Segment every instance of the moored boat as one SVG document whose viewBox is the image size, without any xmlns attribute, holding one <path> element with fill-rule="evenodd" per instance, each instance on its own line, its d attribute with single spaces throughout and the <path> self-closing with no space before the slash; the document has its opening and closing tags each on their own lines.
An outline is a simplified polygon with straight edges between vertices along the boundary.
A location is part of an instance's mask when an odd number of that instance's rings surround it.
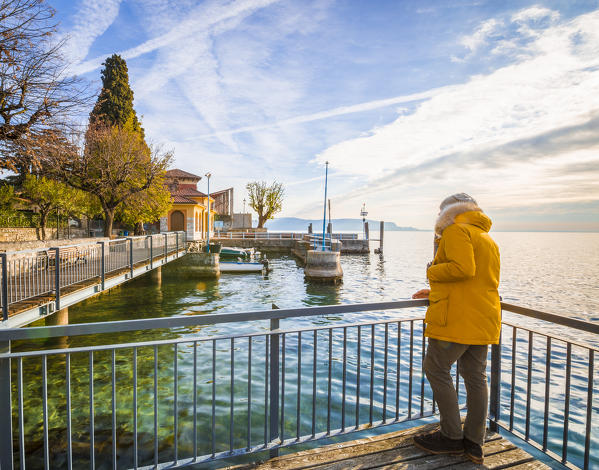
<svg viewBox="0 0 599 470">
<path fill-rule="evenodd" d="M 261 262 L 241 261 L 220 261 L 219 265 L 220 267 L 220 271 L 225 273 L 229 272 L 233 273 L 238 272 L 261 272 L 267 269 L 267 265 Z"/>
<path fill-rule="evenodd" d="M 222 247 L 220 253 L 220 259 L 226 259 L 230 260 L 231 259 L 236 260 L 240 258 L 243 260 L 249 260 L 255 255 L 254 248 Z"/>
</svg>

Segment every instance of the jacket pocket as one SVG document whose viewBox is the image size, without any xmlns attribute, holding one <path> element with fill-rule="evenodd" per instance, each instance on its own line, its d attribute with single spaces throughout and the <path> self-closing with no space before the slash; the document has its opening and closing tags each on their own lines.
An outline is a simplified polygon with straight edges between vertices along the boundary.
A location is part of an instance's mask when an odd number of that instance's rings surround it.
<svg viewBox="0 0 599 470">
<path fill-rule="evenodd" d="M 443 327 L 447 325 L 449 295 L 444 293 L 439 293 L 439 294 L 431 292 L 429 299 L 429 305 L 425 317 L 425 323 Z"/>
</svg>

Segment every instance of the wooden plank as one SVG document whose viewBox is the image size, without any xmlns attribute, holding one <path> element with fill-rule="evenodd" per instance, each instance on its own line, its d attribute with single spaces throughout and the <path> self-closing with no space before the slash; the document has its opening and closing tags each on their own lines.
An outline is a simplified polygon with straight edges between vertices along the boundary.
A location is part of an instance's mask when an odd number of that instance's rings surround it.
<svg viewBox="0 0 599 470">
<path fill-rule="evenodd" d="M 552 468 L 547 465 L 539 461 L 536 460 L 528 462 L 524 463 L 515 465 L 507 468 L 521 470 L 549 470 Z"/>
<path fill-rule="evenodd" d="M 499 469 L 512 468 L 517 465 L 532 463 L 535 463 L 533 457 L 522 449 L 513 446 L 513 448 L 506 451 L 487 456 L 485 458 L 484 465 L 477 465 L 471 462 L 453 466 L 451 468 L 456 470 L 477 469 Z M 532 467 L 535 468 L 544 468 L 542 467 Z"/>
<path fill-rule="evenodd" d="M 407 442 L 408 446 L 403 448 L 390 448 L 384 451 L 360 456 L 356 458 L 344 460 L 340 462 L 330 463 L 322 465 L 315 465 L 309 468 L 318 469 L 323 469 L 325 468 L 333 470 L 352 469 L 366 469 L 375 468 L 432 470 L 438 468 L 448 467 L 457 468 L 461 465 L 467 465 L 463 468 L 470 468 L 473 464 L 463 455 L 431 454 L 412 445 L 411 440 Z M 503 439 L 497 439 L 486 444 L 485 449 L 486 454 L 494 454 L 503 453 L 508 450 L 517 449 L 514 445 Z"/>
<path fill-rule="evenodd" d="M 383 452 L 388 452 L 387 461 L 391 462 L 395 458 L 393 452 L 396 452 L 398 456 L 405 455 L 404 459 L 413 458 L 430 454 L 412 446 L 412 439 L 415 435 L 432 431 L 438 429 L 438 423 L 422 426 L 342 443 L 334 444 L 289 454 L 260 463 L 230 467 L 237 470 L 257 468 L 266 470 L 271 468 L 284 469 L 319 468 L 344 468 L 348 461 L 372 454 L 378 455 Z M 500 437 L 497 433 L 488 433 L 487 442 L 499 441 Z"/>
<path fill-rule="evenodd" d="M 391 445 L 401 445 L 401 441 L 411 439 L 414 435 L 432 431 L 438 428 L 438 424 L 431 424 L 423 426 L 392 432 L 340 443 L 333 444 L 288 454 L 270 460 L 264 463 L 272 462 L 272 463 L 319 454 L 323 454 L 324 459 L 328 458 L 330 453 L 331 462 L 337 460 L 343 455 L 351 455 L 359 450 L 356 449 L 368 444 L 375 444 L 382 441 L 391 440 Z M 246 468 L 243 465 L 238 467 L 231 467 L 231 469 Z M 365 449 L 363 453 L 368 453 Z"/>
</svg>

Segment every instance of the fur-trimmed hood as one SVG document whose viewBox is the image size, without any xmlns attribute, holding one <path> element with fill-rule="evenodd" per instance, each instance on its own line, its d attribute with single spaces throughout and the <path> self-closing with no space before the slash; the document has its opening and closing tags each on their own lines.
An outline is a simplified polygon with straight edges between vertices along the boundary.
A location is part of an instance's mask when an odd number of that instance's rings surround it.
<svg viewBox="0 0 599 470">
<path fill-rule="evenodd" d="M 485 215 L 480 207 L 475 202 L 458 202 L 447 206 L 440 212 L 440 213 L 435 224 L 435 233 L 437 237 L 440 237 L 445 229 L 456 222 L 456 218 L 464 213 L 464 216 L 459 218 L 459 223 L 466 223 L 477 226 L 488 232 L 491 227 L 491 220 Z"/>
</svg>

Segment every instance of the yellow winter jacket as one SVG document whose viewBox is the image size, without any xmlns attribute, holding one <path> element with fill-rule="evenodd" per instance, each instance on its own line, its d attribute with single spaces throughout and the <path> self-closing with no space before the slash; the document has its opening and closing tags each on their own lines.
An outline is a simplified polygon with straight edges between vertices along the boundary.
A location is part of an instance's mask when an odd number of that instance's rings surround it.
<svg viewBox="0 0 599 470">
<path fill-rule="evenodd" d="M 501 321 L 501 310 L 498 289 L 500 273 L 500 260 L 498 247 L 489 235 L 492 222 L 480 209 L 461 212 L 458 206 L 457 213 L 442 232 L 438 250 L 433 263 L 427 271 L 431 289 L 429 297 L 430 303 L 426 313 L 426 336 L 445 341 L 474 345 L 497 344 L 499 340 Z"/>
</svg>

